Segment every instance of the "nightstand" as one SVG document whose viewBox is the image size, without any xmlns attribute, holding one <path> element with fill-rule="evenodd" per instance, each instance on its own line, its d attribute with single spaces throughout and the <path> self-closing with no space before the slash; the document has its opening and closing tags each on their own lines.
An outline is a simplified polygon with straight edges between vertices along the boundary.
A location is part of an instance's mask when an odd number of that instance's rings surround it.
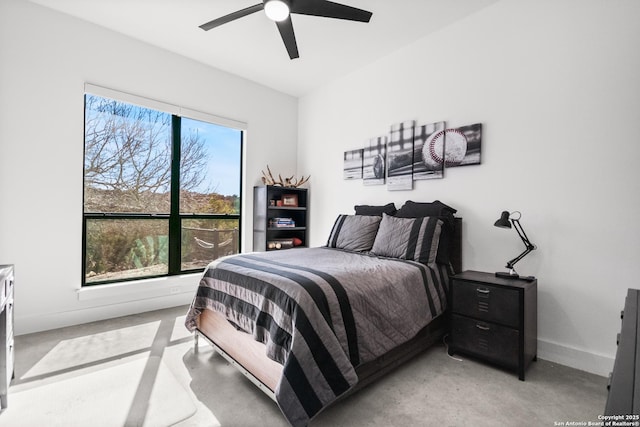
<svg viewBox="0 0 640 427">
<path fill-rule="evenodd" d="M 451 313 L 451 331 L 449 349 L 449 355 L 458 352 L 467 354 L 517 372 L 520 380 L 525 381 L 525 370 L 537 356 L 537 280 L 529 281 L 497 277 L 492 273 L 473 271 L 466 271 L 453 276 L 451 283 L 450 301 Z"/>
</svg>

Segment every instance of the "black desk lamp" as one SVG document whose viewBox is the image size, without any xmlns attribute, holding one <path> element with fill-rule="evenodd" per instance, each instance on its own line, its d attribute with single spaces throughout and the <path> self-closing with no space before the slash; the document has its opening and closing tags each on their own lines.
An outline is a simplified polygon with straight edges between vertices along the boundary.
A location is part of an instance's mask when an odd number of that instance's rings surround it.
<svg viewBox="0 0 640 427">
<path fill-rule="evenodd" d="M 495 272 L 496 277 L 515 278 L 531 281 L 535 279 L 533 276 L 519 276 L 514 269 L 514 265 L 532 251 L 536 249 L 536 246 L 530 242 L 519 221 L 521 217 L 521 213 L 517 211 L 510 213 L 507 211 L 503 211 L 500 218 L 494 223 L 495 226 L 501 228 L 512 228 L 512 224 L 515 229 L 522 240 L 526 248 L 523 252 L 513 259 L 507 262 L 506 267 L 510 271 L 506 272 Z M 517 219 L 512 217 L 517 214 Z"/>
</svg>

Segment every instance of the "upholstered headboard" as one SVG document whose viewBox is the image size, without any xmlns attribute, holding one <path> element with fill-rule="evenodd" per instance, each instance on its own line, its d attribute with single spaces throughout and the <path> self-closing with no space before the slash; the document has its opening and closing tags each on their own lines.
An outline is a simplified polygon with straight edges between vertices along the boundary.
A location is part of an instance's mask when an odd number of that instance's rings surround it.
<svg viewBox="0 0 640 427">
<path fill-rule="evenodd" d="M 450 258 L 453 269 L 456 274 L 462 272 L 462 218 L 458 217 L 454 217 L 454 229 L 453 246 L 451 252 Z"/>
</svg>

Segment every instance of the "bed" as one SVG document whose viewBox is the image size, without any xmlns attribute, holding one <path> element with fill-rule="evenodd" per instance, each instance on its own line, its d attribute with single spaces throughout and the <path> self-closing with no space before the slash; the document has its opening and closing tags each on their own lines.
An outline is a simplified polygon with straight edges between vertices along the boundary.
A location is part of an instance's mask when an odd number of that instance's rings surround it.
<svg viewBox="0 0 640 427">
<path fill-rule="evenodd" d="M 206 268 L 186 317 L 185 326 L 204 339 L 276 402 L 291 426 L 305 426 L 317 414 L 338 399 L 356 391 L 440 340 L 447 328 L 446 304 L 450 274 L 460 269 L 461 219 L 452 217 L 455 210 L 440 202 L 418 203 L 409 201 L 398 211 L 388 206 L 356 206 L 356 215 L 338 215 L 325 246 L 234 255 L 215 260 Z"/>
</svg>

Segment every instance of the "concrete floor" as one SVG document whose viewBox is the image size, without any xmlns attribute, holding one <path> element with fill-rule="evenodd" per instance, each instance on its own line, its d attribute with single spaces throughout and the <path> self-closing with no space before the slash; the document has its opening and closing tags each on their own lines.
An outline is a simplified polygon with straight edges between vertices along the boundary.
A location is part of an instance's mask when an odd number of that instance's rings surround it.
<svg viewBox="0 0 640 427">
<path fill-rule="evenodd" d="M 202 426 L 213 427 L 288 426 L 276 405 L 202 341 L 198 352 L 193 352 L 193 339 L 183 326 L 186 306 L 39 333 L 16 337 L 15 379 L 9 392 L 9 407 L 0 414 L 0 426 L 57 426 L 142 426 L 157 427 L 173 425 L 180 427 Z M 603 411 L 606 399 L 606 378 L 541 360 L 533 364 L 526 373 L 526 382 L 519 381 L 516 375 L 470 359 L 456 360 L 447 355 L 444 345 L 437 345 L 368 387 L 325 410 L 311 423 L 311 427 L 396 426 L 498 426 L 506 425 L 552 426 L 569 421 L 595 421 Z"/>
</svg>

